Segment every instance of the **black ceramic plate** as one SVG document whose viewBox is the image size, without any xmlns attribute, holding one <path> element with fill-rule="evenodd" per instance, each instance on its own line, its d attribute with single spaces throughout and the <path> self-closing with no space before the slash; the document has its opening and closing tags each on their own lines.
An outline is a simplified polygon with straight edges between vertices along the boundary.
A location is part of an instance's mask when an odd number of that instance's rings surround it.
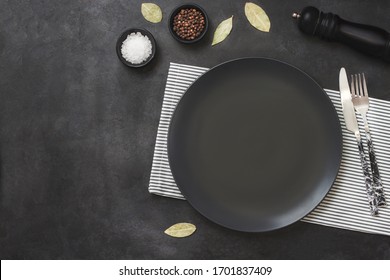
<svg viewBox="0 0 390 280">
<path fill-rule="evenodd" d="M 260 58 L 244 58 L 224 63 L 210 70 L 192 84 L 180 101 L 171 120 L 168 142 L 168 151 L 170 166 L 176 182 L 180 190 L 192 206 L 207 218 L 223 226 L 240 231 L 261 232 L 273 230 L 287 226 L 299 220 L 312 211 L 326 195 L 334 181 L 340 165 L 342 148 L 342 137 L 339 119 L 331 101 L 321 87 L 305 73 L 294 67 L 276 60 Z"/>
</svg>

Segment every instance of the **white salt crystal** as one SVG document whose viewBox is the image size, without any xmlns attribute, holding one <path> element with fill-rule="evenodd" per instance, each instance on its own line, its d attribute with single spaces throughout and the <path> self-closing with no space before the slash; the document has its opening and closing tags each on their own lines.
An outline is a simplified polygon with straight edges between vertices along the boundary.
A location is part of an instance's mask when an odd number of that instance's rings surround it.
<svg viewBox="0 0 390 280">
<path fill-rule="evenodd" d="M 147 60 L 152 53 L 152 44 L 148 37 L 143 35 L 139 32 L 135 33 L 132 33 L 123 41 L 121 49 L 121 53 L 124 59 L 129 62 L 133 64 L 139 64 Z"/>
</svg>

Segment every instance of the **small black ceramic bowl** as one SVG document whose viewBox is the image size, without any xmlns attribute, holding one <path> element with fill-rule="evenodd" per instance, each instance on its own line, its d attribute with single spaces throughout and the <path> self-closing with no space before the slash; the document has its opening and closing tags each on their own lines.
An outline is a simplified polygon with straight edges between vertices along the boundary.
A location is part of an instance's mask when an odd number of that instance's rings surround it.
<svg viewBox="0 0 390 280">
<path fill-rule="evenodd" d="M 192 4 L 187 4 L 181 5 L 175 8 L 172 12 L 169 18 L 168 24 L 169 30 L 172 36 L 178 41 L 185 44 L 192 44 L 200 41 L 208 31 L 209 22 L 208 17 L 204 9 L 198 5 L 194 4 L 190 3 Z M 175 16 L 183 9 L 195 9 L 201 12 L 203 15 L 205 19 L 205 26 L 202 32 L 199 36 L 192 40 L 190 40 L 182 39 L 173 29 L 173 24 Z"/>
<path fill-rule="evenodd" d="M 118 39 L 116 45 L 116 50 L 118 57 L 121 62 L 127 66 L 137 68 L 147 65 L 153 58 L 155 56 L 156 50 L 156 43 L 154 38 L 152 34 L 148 31 L 144 29 L 134 28 L 130 28 L 122 33 L 120 37 Z M 126 39 L 128 35 L 132 33 L 136 33 L 139 32 L 143 35 L 148 37 L 151 42 L 152 46 L 152 52 L 148 59 L 138 64 L 134 64 L 128 61 L 122 56 L 121 49 L 123 43 Z"/>
</svg>

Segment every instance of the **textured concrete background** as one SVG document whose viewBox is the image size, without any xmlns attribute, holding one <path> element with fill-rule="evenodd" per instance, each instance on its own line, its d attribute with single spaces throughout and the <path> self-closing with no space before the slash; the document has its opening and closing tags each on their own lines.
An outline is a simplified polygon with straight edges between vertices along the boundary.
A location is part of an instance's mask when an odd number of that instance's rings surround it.
<svg viewBox="0 0 390 280">
<path fill-rule="evenodd" d="M 140 12 L 141 1 L 129 0 L 85 0 L 81 1 L 25 0 L 12 1 L 0 0 L 0 255 L 2 259 L 144 259 L 148 258 L 179 259 L 185 258 L 258 259 L 390 259 L 389 237 L 347 231 L 299 222 L 285 229 L 265 234 L 251 234 L 232 231 L 211 223 L 195 211 L 186 202 L 149 195 L 147 189 L 156 135 L 169 61 L 211 67 L 230 59 L 245 56 L 264 56 L 282 60 L 301 68 L 326 88 L 337 89 L 339 68 L 344 65 L 351 73 L 366 71 L 371 95 L 383 99 L 390 100 L 390 65 L 365 56 L 338 44 L 324 42 L 300 34 L 290 14 L 309 4 L 338 14 L 349 20 L 377 25 L 390 30 L 390 1 L 365 1 L 308 0 L 288 1 L 262 0 L 257 2 L 267 11 L 272 23 L 271 32 L 267 34 L 256 31 L 245 19 L 243 6 L 246 1 L 195 1 L 205 8 L 211 19 L 210 32 L 202 42 L 193 46 L 181 45 L 172 38 L 167 29 L 167 18 L 173 7 L 186 1 L 154 1 L 162 7 L 164 15 L 163 23 L 153 24 L 144 20 Z M 128 27 L 146 28 L 156 37 L 158 52 L 152 64 L 142 69 L 130 69 L 121 64 L 115 53 L 116 38 Z M 192 222 L 199 228 L 195 235 L 186 239 L 174 239 L 163 234 L 163 230 L 175 222 Z M 231 15 L 235 15 L 233 33 L 221 44 L 211 47 L 212 33 L 218 23 Z"/>
</svg>

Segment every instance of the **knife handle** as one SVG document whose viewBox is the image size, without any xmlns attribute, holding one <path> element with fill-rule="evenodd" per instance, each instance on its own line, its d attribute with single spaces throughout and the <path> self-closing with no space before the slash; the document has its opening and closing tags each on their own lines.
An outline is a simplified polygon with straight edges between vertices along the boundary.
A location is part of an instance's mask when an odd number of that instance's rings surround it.
<svg viewBox="0 0 390 280">
<path fill-rule="evenodd" d="M 374 216 L 378 214 L 378 207 L 377 198 L 374 190 L 372 184 L 372 182 L 369 169 L 369 165 L 366 159 L 364 151 L 362 139 L 360 137 L 357 137 L 357 141 L 359 152 L 361 164 L 363 172 L 365 179 L 366 194 L 367 196 L 371 215 Z"/>
<path fill-rule="evenodd" d="M 325 13 L 320 11 L 314 7 L 307 7 L 302 10 L 300 14 L 294 12 L 293 17 L 298 19 L 298 26 L 300 30 L 309 35 L 315 36 L 328 41 L 335 41 L 340 42 L 362 52 L 382 59 L 390 63 L 390 34 L 383 29 L 374 26 L 351 22 L 343 19 L 337 15 L 330 13 Z"/>
<path fill-rule="evenodd" d="M 373 177 L 373 187 L 377 197 L 377 200 L 378 206 L 382 206 L 386 205 L 385 193 L 384 192 L 382 183 L 377 163 L 376 158 L 375 152 L 372 140 L 370 130 L 366 131 L 367 144 L 369 155 L 371 166 L 372 173 Z"/>
</svg>

